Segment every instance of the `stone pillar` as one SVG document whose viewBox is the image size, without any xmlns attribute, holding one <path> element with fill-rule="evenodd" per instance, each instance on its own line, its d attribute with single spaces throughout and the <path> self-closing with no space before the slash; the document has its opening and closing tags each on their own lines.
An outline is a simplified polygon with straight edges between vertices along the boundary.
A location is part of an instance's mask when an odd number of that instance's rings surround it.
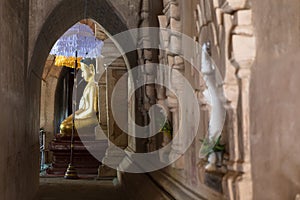
<svg viewBox="0 0 300 200">
<path fill-rule="evenodd" d="M 179 132 L 179 123 L 180 125 L 179 110 L 178 103 L 176 99 L 170 100 L 170 97 L 168 97 L 169 102 L 172 101 L 176 102 L 173 106 L 171 105 L 169 106 L 171 114 L 172 114 L 172 119 L 173 133 L 173 137 L 174 137 L 178 134 L 184 134 Z M 183 141 L 179 139 L 178 141 L 173 140 L 172 142 L 171 151 L 169 157 L 170 160 L 172 160 L 177 157 L 180 156 L 182 156 L 184 152 L 182 150 Z M 183 158 L 179 158 L 172 166 L 175 168 L 179 169 L 183 169 L 184 167 L 184 160 Z"/>
<path fill-rule="evenodd" d="M 99 89 L 98 96 L 98 104 L 99 116 L 98 114 L 99 122 L 100 126 L 106 136 L 107 136 L 107 112 L 106 93 L 106 75 L 105 73 L 100 77 L 98 77 L 98 85 Z M 103 60 L 103 56 L 101 56 L 96 59 L 96 63 L 97 73 L 101 74 L 105 69 L 104 70 Z M 103 139 L 103 137 L 100 133 L 99 136 L 96 131 L 96 140 Z"/>
<path fill-rule="evenodd" d="M 106 104 L 106 109 L 105 107 L 106 112 L 106 116 L 102 118 L 106 118 L 107 126 L 107 136 L 109 141 L 108 145 L 108 149 L 106 151 L 105 157 L 103 158 L 102 163 L 106 163 L 110 166 L 113 166 L 112 165 L 117 167 L 119 163 L 118 162 L 114 163 L 115 162 L 112 162 L 116 160 L 112 159 L 115 155 L 114 150 L 115 152 L 115 147 L 111 144 L 114 140 L 114 126 L 111 108 L 111 95 L 115 79 L 114 81 L 112 75 L 112 70 L 107 68 L 106 70 L 105 77 L 106 83 L 105 87 Z M 104 164 L 101 164 L 103 165 L 99 167 L 98 175 L 98 179 L 103 179 L 111 177 L 115 177 L 117 176 L 117 172 L 116 170 L 111 168 Z"/>
<path fill-rule="evenodd" d="M 43 73 L 41 85 L 41 97 L 40 120 L 40 128 L 43 128 L 46 133 L 45 136 L 45 159 L 46 163 L 51 163 L 52 161 L 52 154 L 49 150 L 49 144 L 52 140 L 54 138 L 55 130 L 54 123 L 53 118 L 54 120 L 55 100 L 55 93 L 60 73 L 62 69 L 62 67 L 58 67 L 54 66 L 54 56 L 49 56 L 47 59 Z"/>
<path fill-rule="evenodd" d="M 107 150 L 105 156 L 102 161 L 103 165 L 99 168 L 99 173 L 98 178 L 117 177 L 117 171 L 115 170 L 124 157 L 124 153 L 120 150 L 127 148 L 127 133 L 125 133 L 120 129 L 118 127 L 114 119 L 112 111 L 112 106 L 111 102 L 113 89 L 118 80 L 127 70 L 123 65 L 123 67 L 115 66 L 113 63 L 106 68 L 106 99 L 107 105 L 106 103 L 107 119 L 107 134 L 109 141 L 109 145 Z M 122 94 L 118 94 L 122 99 L 122 100 L 127 102 L 127 92 L 128 90 L 126 86 Z M 128 111 L 123 115 L 127 116 Z M 115 168 L 113 169 L 109 167 Z"/>
<path fill-rule="evenodd" d="M 109 39 L 102 28 L 97 26 L 96 29 L 96 36 L 100 39 L 104 40 L 104 44 L 102 52 L 102 56 L 101 60 L 98 60 L 98 64 L 104 65 L 98 69 L 102 72 L 105 71 L 99 81 L 99 117 L 100 125 L 102 129 L 109 139 L 108 148 L 102 161 L 103 164 L 99 167 L 98 174 L 98 179 L 104 179 L 118 176 L 117 175 L 117 171 L 115 170 L 125 155 L 116 147 L 123 149 L 127 147 L 127 135 L 120 130 L 117 125 L 113 117 L 111 105 L 111 98 L 113 90 L 117 81 L 123 74 L 127 72 L 126 64 L 118 49 L 111 39 Z M 124 101 L 127 101 L 127 86 L 123 94 L 119 94 L 124 98 Z M 114 169 L 108 167 L 113 165 Z"/>
<path fill-rule="evenodd" d="M 141 47 L 138 51 L 138 57 L 139 55 L 138 61 L 139 65 L 145 65 L 140 72 L 141 77 L 143 77 L 143 81 L 146 83 L 146 81 L 154 81 L 156 73 L 154 69 L 151 65 L 151 63 L 157 63 L 157 49 L 151 49 L 150 47 L 152 35 L 148 34 L 144 32 L 145 33 L 140 33 L 138 40 Z M 156 99 L 155 84 L 149 84 L 145 84 L 142 89 L 142 100 L 138 106 L 140 109 L 140 111 L 143 115 L 143 125 L 147 125 L 149 122 L 149 110 L 152 105 L 156 104 Z M 160 12 L 161 8 L 157 5 L 160 5 L 148 0 L 143 0 L 141 6 L 141 12 L 140 17 L 141 19 L 140 24 L 140 28 L 155 26 L 157 26 L 156 21 L 156 13 Z M 147 145 L 144 149 L 140 149 L 140 151 L 152 151 L 157 150 L 157 139 L 158 135 L 153 137 L 150 137 L 146 139 L 139 139 L 138 141 Z M 153 127 L 150 127 L 151 130 Z"/>
<path fill-rule="evenodd" d="M 169 85 L 169 78 L 167 75 L 167 69 L 164 67 L 168 65 L 167 61 L 166 52 L 161 49 L 165 49 L 168 45 L 169 41 L 169 35 L 167 31 L 161 30 L 160 34 L 160 43 L 159 58 L 159 62 L 161 66 L 160 65 L 159 70 L 157 73 L 157 77 L 160 81 L 158 82 L 162 82 L 164 86 L 156 86 L 157 99 L 157 103 L 162 107 L 164 108 L 168 117 L 168 119 L 171 123 L 171 114 L 168 105 L 167 95 L 166 93 L 168 89 L 165 86 Z M 166 29 L 168 25 L 167 17 L 164 15 L 159 15 L 158 18 L 159 23 L 159 27 L 163 29 Z M 168 162 L 169 160 L 169 153 L 170 148 L 161 154 L 159 159 L 163 162 Z M 163 147 L 170 143 L 172 138 L 166 137 L 168 136 L 163 135 L 162 138 L 161 144 L 157 145 Z"/>
<path fill-rule="evenodd" d="M 170 35 L 163 33 L 162 38 L 163 44 L 165 48 L 170 50 L 173 52 L 166 52 L 165 56 L 166 64 L 174 70 L 178 71 L 182 76 L 184 73 L 184 67 L 183 60 L 180 56 L 182 49 L 181 36 L 174 33 Z M 164 8 L 163 12 L 166 17 L 159 17 L 161 27 L 170 29 L 177 32 L 182 32 L 182 21 L 180 16 L 179 1 L 175 0 L 164 0 Z M 167 92 L 167 103 L 172 115 L 173 134 L 183 134 L 185 133 L 178 132 L 179 128 L 179 121 L 183 119 L 178 118 L 180 117 L 178 101 L 175 96 L 171 92 Z M 168 78 L 168 81 L 171 85 L 179 94 L 183 92 L 181 86 L 180 79 L 175 76 L 170 75 Z M 170 157 L 172 157 L 179 154 L 183 155 L 182 149 L 183 141 L 173 142 L 171 148 Z M 182 157 L 174 163 L 173 167 L 180 169 L 184 168 L 184 158 Z M 172 74 L 172 72 L 169 73 Z"/>
</svg>

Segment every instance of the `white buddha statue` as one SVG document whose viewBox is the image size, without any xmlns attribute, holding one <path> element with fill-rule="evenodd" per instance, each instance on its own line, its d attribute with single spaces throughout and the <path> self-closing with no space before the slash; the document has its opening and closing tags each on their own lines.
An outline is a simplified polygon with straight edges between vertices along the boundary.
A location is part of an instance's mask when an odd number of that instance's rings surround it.
<svg viewBox="0 0 300 200">
<path fill-rule="evenodd" d="M 95 72 L 94 65 L 90 64 L 91 65 L 86 65 L 85 63 L 81 62 L 81 64 L 82 76 L 87 83 L 87 84 L 84 90 L 79 104 L 79 108 L 75 113 L 75 127 L 74 136 L 78 136 L 78 134 L 77 130 L 79 130 L 86 127 L 92 127 L 90 128 L 97 126 L 99 122 L 98 121 L 97 115 L 98 111 L 98 86 L 96 82 L 95 81 Z M 70 115 L 61 123 L 60 128 L 60 132 L 59 136 L 62 137 L 70 137 L 72 134 L 72 126 L 73 122 L 72 121 L 73 117 L 74 116 Z"/>
</svg>

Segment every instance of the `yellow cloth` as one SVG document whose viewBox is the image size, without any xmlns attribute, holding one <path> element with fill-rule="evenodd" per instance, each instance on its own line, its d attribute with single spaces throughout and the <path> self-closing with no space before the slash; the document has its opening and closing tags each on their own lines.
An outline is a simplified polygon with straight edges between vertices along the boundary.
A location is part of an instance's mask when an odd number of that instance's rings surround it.
<svg viewBox="0 0 300 200">
<path fill-rule="evenodd" d="M 60 67 L 62 66 L 66 66 L 72 68 L 76 67 L 75 66 L 75 57 L 70 57 L 60 56 L 56 56 L 55 61 L 55 65 Z M 82 58 L 80 57 L 77 58 L 77 64 L 78 62 L 77 68 L 80 68 L 80 64 L 79 64 Z"/>
</svg>

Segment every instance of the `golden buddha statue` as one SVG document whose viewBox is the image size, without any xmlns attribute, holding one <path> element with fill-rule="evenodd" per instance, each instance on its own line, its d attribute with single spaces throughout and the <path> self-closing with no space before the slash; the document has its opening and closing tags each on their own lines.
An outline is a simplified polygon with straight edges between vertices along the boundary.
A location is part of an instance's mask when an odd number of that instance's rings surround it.
<svg viewBox="0 0 300 200">
<path fill-rule="evenodd" d="M 82 76 L 87 83 L 85 88 L 79 104 L 79 109 L 75 113 L 75 127 L 74 136 L 78 136 L 78 131 L 82 134 L 81 130 L 86 130 L 85 127 L 93 128 L 99 124 L 97 116 L 98 110 L 98 86 L 94 79 L 95 73 L 94 65 L 90 64 L 89 66 L 82 62 L 81 63 Z M 72 121 L 73 117 L 74 116 L 70 115 L 61 123 L 60 128 L 60 132 L 59 137 L 70 137 L 72 134 L 72 126 L 73 122 Z"/>
</svg>

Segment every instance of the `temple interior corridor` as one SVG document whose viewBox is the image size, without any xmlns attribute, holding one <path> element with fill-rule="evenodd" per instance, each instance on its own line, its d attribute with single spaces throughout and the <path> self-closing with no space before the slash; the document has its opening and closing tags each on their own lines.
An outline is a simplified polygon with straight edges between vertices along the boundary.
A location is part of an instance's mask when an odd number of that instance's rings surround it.
<svg viewBox="0 0 300 200">
<path fill-rule="evenodd" d="M 0 0 L 0 163 L 0 200 L 228 200 L 300 200 L 300 99 L 300 0 Z"/>
</svg>

